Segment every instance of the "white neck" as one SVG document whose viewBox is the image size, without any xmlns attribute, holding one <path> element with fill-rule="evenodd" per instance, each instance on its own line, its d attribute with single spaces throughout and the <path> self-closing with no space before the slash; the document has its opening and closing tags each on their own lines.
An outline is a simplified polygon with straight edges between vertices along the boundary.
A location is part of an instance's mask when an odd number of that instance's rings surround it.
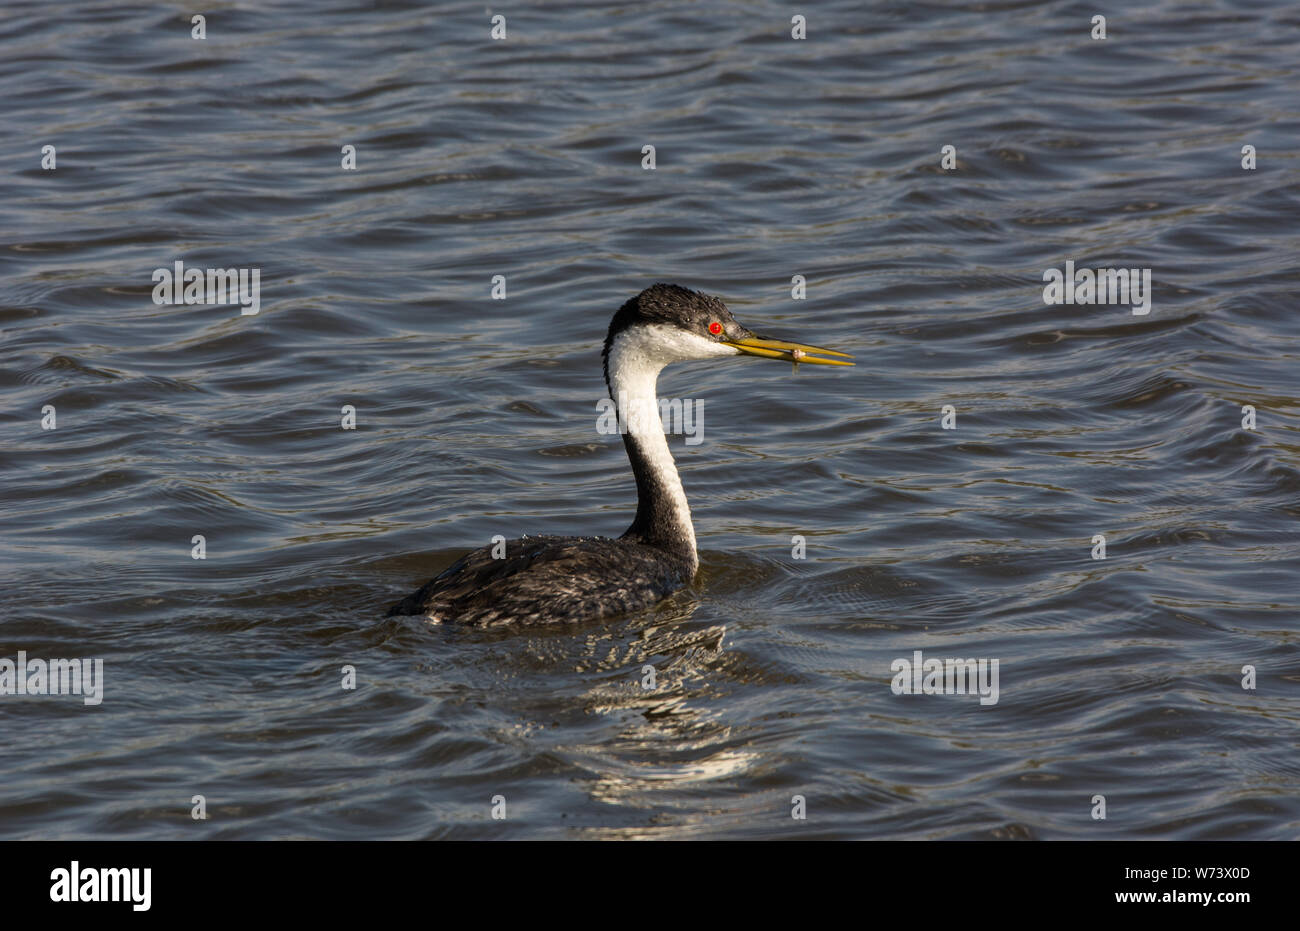
<svg viewBox="0 0 1300 931">
<path fill-rule="evenodd" d="M 735 351 L 668 326 L 637 326 L 620 333 L 610 345 L 606 368 L 611 397 L 619 408 L 620 426 L 637 479 L 639 498 L 637 519 L 624 537 L 648 538 L 647 542 L 662 544 L 670 540 L 678 544 L 692 563 L 692 572 L 698 565 L 695 536 L 687 499 L 665 436 L 659 413 L 656 385 L 658 376 L 665 364 L 682 359 L 734 355 Z"/>
</svg>

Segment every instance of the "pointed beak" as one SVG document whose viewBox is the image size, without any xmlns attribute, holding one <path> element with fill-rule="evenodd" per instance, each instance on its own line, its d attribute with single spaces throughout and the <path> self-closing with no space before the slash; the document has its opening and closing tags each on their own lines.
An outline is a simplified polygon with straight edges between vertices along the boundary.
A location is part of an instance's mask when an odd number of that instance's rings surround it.
<svg viewBox="0 0 1300 931">
<path fill-rule="evenodd" d="M 747 354 L 797 363 L 828 365 L 855 365 L 853 361 L 842 361 L 842 359 L 853 359 L 851 355 L 834 350 L 799 343 L 782 341 L 750 335 L 735 339 L 723 339 L 721 342 Z"/>
</svg>

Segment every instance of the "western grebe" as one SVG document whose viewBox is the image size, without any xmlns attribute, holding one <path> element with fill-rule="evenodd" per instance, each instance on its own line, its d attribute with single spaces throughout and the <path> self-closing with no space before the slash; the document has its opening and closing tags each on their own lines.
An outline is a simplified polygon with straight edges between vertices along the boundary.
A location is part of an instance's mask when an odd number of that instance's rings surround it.
<svg viewBox="0 0 1300 931">
<path fill-rule="evenodd" d="M 743 354 L 821 365 L 852 365 L 847 354 L 813 346 L 759 337 L 738 323 L 720 299 L 674 285 L 656 284 L 625 303 L 612 319 L 603 350 L 604 375 L 610 396 L 618 406 L 619 427 L 636 480 L 638 503 L 635 519 L 621 538 L 546 536 L 526 536 L 495 547 L 490 544 L 465 556 L 388 611 L 389 615 L 426 615 L 433 620 L 484 626 L 509 624 L 532 625 L 597 618 L 646 608 L 690 583 L 699 566 L 695 535 L 686 497 L 660 421 L 656 389 L 657 377 L 665 365 L 679 361 L 727 358 Z"/>
</svg>

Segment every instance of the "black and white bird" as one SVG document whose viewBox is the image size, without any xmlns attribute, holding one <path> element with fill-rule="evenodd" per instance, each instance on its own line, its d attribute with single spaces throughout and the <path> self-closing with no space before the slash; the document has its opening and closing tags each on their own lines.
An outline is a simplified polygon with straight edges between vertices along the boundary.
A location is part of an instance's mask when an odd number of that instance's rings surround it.
<svg viewBox="0 0 1300 931">
<path fill-rule="evenodd" d="M 491 544 L 468 554 L 388 611 L 388 615 L 424 615 L 434 621 L 484 626 L 546 624 L 606 617 L 647 608 L 690 583 L 699 566 L 694 529 L 687 499 L 660 420 L 656 386 L 659 373 L 670 362 L 719 359 L 750 355 L 808 364 L 853 365 L 847 353 L 757 336 L 737 322 L 720 299 L 675 285 L 656 284 L 625 303 L 613 318 L 603 348 L 604 374 L 610 396 L 618 405 L 619 425 L 636 480 L 638 503 L 634 521 L 621 537 L 527 536 L 504 543 L 504 558 L 494 558 Z"/>
</svg>

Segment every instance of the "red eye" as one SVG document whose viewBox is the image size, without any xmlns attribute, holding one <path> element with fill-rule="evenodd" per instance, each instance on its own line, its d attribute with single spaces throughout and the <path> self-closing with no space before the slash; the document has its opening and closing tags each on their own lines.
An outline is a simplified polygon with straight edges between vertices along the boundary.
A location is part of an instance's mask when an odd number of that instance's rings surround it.
<svg viewBox="0 0 1300 931">
<path fill-rule="evenodd" d="M 723 327 L 720 322 L 714 321 L 709 324 L 708 329 L 711 334 L 718 335 L 722 333 Z"/>
</svg>

